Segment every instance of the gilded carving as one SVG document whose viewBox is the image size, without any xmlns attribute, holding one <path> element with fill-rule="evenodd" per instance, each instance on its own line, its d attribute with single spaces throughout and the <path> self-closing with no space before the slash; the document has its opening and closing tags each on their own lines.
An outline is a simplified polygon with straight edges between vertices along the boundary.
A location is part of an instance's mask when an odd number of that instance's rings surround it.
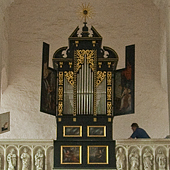
<svg viewBox="0 0 170 170">
<path fill-rule="evenodd" d="M 111 86 L 108 86 L 107 89 L 107 100 L 111 100 L 112 96 L 112 90 Z"/>
<path fill-rule="evenodd" d="M 73 87 L 74 87 L 73 99 L 74 111 L 73 116 L 76 116 L 77 110 L 77 84 L 76 80 L 77 76 L 77 73 L 81 67 L 84 63 L 85 57 L 87 62 L 87 63 L 94 73 L 94 79 L 96 82 L 97 76 L 96 70 L 97 64 L 96 66 L 97 62 L 97 50 L 75 50 L 74 53 L 74 80 L 73 78 L 74 83 Z M 93 92 L 94 92 L 93 105 L 94 105 L 93 110 L 93 115 L 94 115 L 98 114 L 96 112 L 96 83 L 94 83 L 94 87 Z"/>
<path fill-rule="evenodd" d="M 96 87 L 99 86 L 106 76 L 106 71 L 101 72 L 103 71 L 97 71 L 97 76 Z"/>
<path fill-rule="evenodd" d="M 111 102 L 107 102 L 107 115 L 110 116 L 112 111 L 112 106 Z"/>
<path fill-rule="evenodd" d="M 59 85 L 63 85 L 63 72 L 59 72 Z"/>
<path fill-rule="evenodd" d="M 78 47 L 79 41 L 75 41 L 76 47 Z"/>
<path fill-rule="evenodd" d="M 63 100 L 63 87 L 61 86 L 59 86 L 58 94 L 58 98 L 59 100 Z"/>
<path fill-rule="evenodd" d="M 59 62 L 60 68 L 64 67 L 63 66 L 63 62 Z"/>
<path fill-rule="evenodd" d="M 65 76 L 69 83 L 73 86 L 74 86 L 74 75 L 73 71 L 67 71 L 69 72 L 65 71 L 64 74 L 65 72 Z"/>
<path fill-rule="evenodd" d="M 111 62 L 106 63 L 108 64 L 108 68 L 110 68 L 111 64 Z"/>
<path fill-rule="evenodd" d="M 70 69 L 72 66 L 72 62 L 69 62 Z"/>
<path fill-rule="evenodd" d="M 93 72 L 94 70 L 94 50 L 78 50 L 76 51 L 77 53 L 77 61 L 76 68 L 76 72 L 78 72 L 81 67 L 82 63 L 83 65 L 84 63 L 85 56 L 86 54 L 87 62 L 92 70 Z"/>
<path fill-rule="evenodd" d="M 87 58 L 87 62 L 92 70 L 93 71 L 94 71 L 94 67 L 95 69 L 94 64 L 94 50 L 86 50 Z M 97 57 L 97 56 L 96 55 L 96 57 Z"/>
<path fill-rule="evenodd" d="M 77 52 L 77 60 L 76 64 L 77 62 L 76 66 L 76 70 L 74 71 L 78 72 L 81 67 L 82 64 L 84 64 L 84 60 L 85 50 L 79 50 L 75 51 Z"/>
<path fill-rule="evenodd" d="M 112 76 L 112 72 L 110 71 L 108 71 L 107 74 L 107 85 L 111 85 Z"/>
<path fill-rule="evenodd" d="M 57 115 L 61 116 L 62 115 L 63 107 L 63 103 L 60 101 L 59 100 L 58 107 L 58 112 L 59 114 Z"/>
</svg>

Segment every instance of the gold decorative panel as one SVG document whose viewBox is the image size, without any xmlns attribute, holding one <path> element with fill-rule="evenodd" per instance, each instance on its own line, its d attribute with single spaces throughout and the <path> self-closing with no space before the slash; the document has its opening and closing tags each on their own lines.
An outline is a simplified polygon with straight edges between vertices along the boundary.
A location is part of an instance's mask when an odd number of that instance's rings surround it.
<svg viewBox="0 0 170 170">
<path fill-rule="evenodd" d="M 59 85 L 63 85 L 63 72 L 59 72 Z"/>
<path fill-rule="evenodd" d="M 113 72 L 109 71 L 107 73 L 107 85 L 111 85 L 112 77 L 112 73 Z"/>
<path fill-rule="evenodd" d="M 86 54 L 87 62 L 92 70 L 93 72 L 94 70 L 94 50 L 76 50 L 77 54 L 76 71 L 77 73 L 81 67 L 82 64 L 84 64 L 84 59 Z"/>
<path fill-rule="evenodd" d="M 108 86 L 107 89 L 107 100 L 111 100 L 112 96 L 111 98 L 112 94 L 112 90 L 111 86 Z"/>
<path fill-rule="evenodd" d="M 58 112 L 59 114 L 57 115 L 61 116 L 62 115 L 63 107 L 63 103 L 60 101 L 59 100 L 58 107 Z"/>
<path fill-rule="evenodd" d="M 112 111 L 112 106 L 111 102 L 107 102 L 107 115 L 110 116 Z"/>
<path fill-rule="evenodd" d="M 69 72 L 65 71 L 64 74 L 65 72 L 65 76 L 68 81 L 70 84 L 70 85 L 74 86 L 74 75 L 73 71 L 67 71 Z"/>
<path fill-rule="evenodd" d="M 103 81 L 106 76 L 106 71 L 101 72 L 103 71 L 97 71 L 97 77 L 96 86 L 99 86 L 102 81 Z"/>
<path fill-rule="evenodd" d="M 85 50 L 76 50 L 75 53 L 77 53 L 76 58 L 73 60 L 77 60 L 76 64 L 76 68 L 75 72 L 78 72 L 81 67 L 82 64 L 84 64 L 84 60 Z"/>
<path fill-rule="evenodd" d="M 63 87 L 61 86 L 59 86 L 58 96 L 58 100 L 63 100 Z"/>
<path fill-rule="evenodd" d="M 95 68 L 94 65 L 94 50 L 86 50 L 87 60 L 87 61 L 89 65 L 92 70 L 93 72 Z M 97 57 L 97 56 L 96 55 L 96 57 Z"/>
</svg>

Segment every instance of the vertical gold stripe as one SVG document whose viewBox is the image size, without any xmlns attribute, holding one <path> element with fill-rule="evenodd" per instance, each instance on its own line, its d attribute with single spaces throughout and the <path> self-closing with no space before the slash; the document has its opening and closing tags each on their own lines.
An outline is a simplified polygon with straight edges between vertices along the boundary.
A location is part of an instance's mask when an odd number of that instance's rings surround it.
<svg viewBox="0 0 170 170">
<path fill-rule="evenodd" d="M 77 59 L 77 51 L 74 51 L 74 86 L 73 99 L 73 103 L 74 109 L 73 116 L 76 116 L 77 112 L 77 71 L 76 73 L 77 65 L 77 61 L 76 63 Z"/>
<path fill-rule="evenodd" d="M 93 101 L 93 115 L 96 116 L 97 116 L 96 107 L 96 94 L 97 88 L 96 88 L 97 74 L 97 69 L 96 71 L 97 65 L 97 50 L 95 50 L 94 53 L 94 82 L 93 80 L 94 84 L 94 92 L 93 96 L 94 94 Z"/>
</svg>

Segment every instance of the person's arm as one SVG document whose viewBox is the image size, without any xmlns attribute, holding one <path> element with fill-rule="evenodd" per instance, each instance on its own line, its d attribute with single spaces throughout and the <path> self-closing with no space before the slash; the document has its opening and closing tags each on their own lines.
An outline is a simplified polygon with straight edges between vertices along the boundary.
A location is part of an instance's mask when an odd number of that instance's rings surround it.
<svg viewBox="0 0 170 170">
<path fill-rule="evenodd" d="M 137 130 L 135 130 L 132 135 L 131 135 L 129 139 L 135 139 L 137 136 Z"/>
</svg>

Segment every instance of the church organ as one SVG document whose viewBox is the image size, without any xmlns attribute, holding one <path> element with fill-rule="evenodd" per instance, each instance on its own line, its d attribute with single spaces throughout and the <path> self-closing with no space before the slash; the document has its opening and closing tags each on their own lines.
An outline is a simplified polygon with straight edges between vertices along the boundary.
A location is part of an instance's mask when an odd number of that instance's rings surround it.
<svg viewBox="0 0 170 170">
<path fill-rule="evenodd" d="M 84 22 L 81 35 L 78 34 L 79 26 L 75 29 L 69 38 L 69 46 L 60 48 L 53 54 L 53 68 L 48 68 L 49 56 L 49 44 L 43 43 L 42 77 L 41 98 L 41 104 L 40 111 L 56 116 L 57 126 L 57 138 L 54 142 L 54 168 L 115 168 L 115 141 L 112 140 L 112 133 L 113 135 L 112 125 L 114 116 L 125 114 L 134 113 L 134 45 L 128 46 L 126 48 L 126 66 L 124 69 L 116 70 L 118 59 L 117 53 L 111 48 L 106 46 L 102 46 L 102 37 L 93 26 L 91 27 L 92 35 L 89 34 L 89 29 L 86 22 Z"/>
</svg>

